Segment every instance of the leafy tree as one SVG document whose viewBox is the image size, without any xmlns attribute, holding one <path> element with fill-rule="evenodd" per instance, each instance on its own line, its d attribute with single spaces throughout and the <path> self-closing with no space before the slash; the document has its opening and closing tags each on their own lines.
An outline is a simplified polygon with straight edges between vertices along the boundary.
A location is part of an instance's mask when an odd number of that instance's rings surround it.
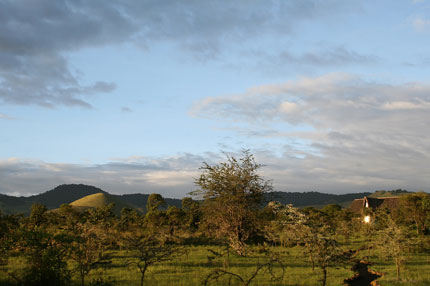
<svg viewBox="0 0 430 286">
<path fill-rule="evenodd" d="M 19 284 L 26 285 L 46 285 L 61 286 L 70 284 L 70 272 L 67 268 L 66 264 L 69 241 L 68 235 L 64 233 L 55 233 L 50 230 L 55 228 L 52 224 L 51 216 L 47 211 L 46 207 L 38 203 L 32 205 L 30 217 L 22 220 L 22 223 L 19 228 L 14 246 L 14 250 L 18 253 L 22 254 L 26 259 L 27 263 L 23 270 L 24 275 L 20 276 L 13 273 L 8 273 L 16 279 Z"/>
<path fill-rule="evenodd" d="M 270 182 L 264 180 L 257 172 L 261 165 L 256 163 L 253 155 L 248 151 L 244 151 L 242 158 L 238 159 L 228 156 L 227 161 L 213 166 L 206 163 L 200 168 L 204 171 L 195 182 L 199 189 L 191 194 L 204 198 L 203 206 L 204 218 L 209 224 L 214 226 L 216 236 L 226 238 L 234 251 L 240 255 L 245 255 L 245 244 L 247 240 L 256 229 L 257 213 L 263 199 L 264 194 L 272 190 Z"/>
<path fill-rule="evenodd" d="M 301 227 L 299 232 L 300 242 L 304 244 L 305 248 L 305 253 L 311 257 L 312 263 L 317 265 L 322 270 L 322 278 L 321 280 L 322 286 L 325 286 L 327 281 L 328 268 L 341 262 L 344 262 L 345 258 L 342 251 L 339 246 L 339 245 L 334 236 L 329 229 L 329 226 L 325 225 L 318 226 L 314 225 L 306 225 Z"/>
<path fill-rule="evenodd" d="M 259 258 L 262 259 L 257 262 L 255 268 L 248 277 L 239 272 L 235 272 L 231 269 L 225 268 L 217 268 L 211 271 L 204 279 L 202 285 L 207 286 L 213 284 L 218 285 L 222 285 L 220 279 L 224 277 L 228 277 L 228 285 L 232 285 L 233 280 L 242 286 L 250 286 L 259 274 L 264 273 L 268 273 L 271 277 L 271 281 L 276 281 L 278 282 L 283 280 L 285 270 L 283 265 L 278 254 L 270 251 L 270 250 L 263 246 L 258 252 L 259 257 L 262 253 L 264 256 Z M 281 274 L 275 272 L 275 266 L 281 267 Z"/>
<path fill-rule="evenodd" d="M 96 243 L 98 243 L 99 247 L 102 251 L 106 248 L 111 247 L 116 244 L 116 239 L 114 235 L 114 227 L 117 222 L 117 219 L 114 213 L 114 203 L 110 203 L 110 204 L 96 208 L 92 208 L 88 210 L 85 214 L 87 220 L 87 224 L 91 224 L 91 227 L 86 227 L 92 231 L 97 237 Z"/>
<path fill-rule="evenodd" d="M 275 223 L 278 225 L 278 229 L 286 236 L 288 240 L 294 241 L 299 245 L 304 246 L 304 252 L 310 259 L 313 270 L 316 265 L 322 270 L 322 277 L 321 281 L 323 286 L 325 286 L 327 281 L 328 268 L 333 265 L 344 262 L 349 259 L 340 248 L 333 230 L 327 222 L 327 215 L 323 212 L 317 210 L 313 208 L 309 208 L 303 212 L 295 208 L 291 205 L 284 205 L 277 202 L 271 202 L 269 206 L 276 215 Z"/>
<path fill-rule="evenodd" d="M 150 194 L 147 201 L 146 208 L 147 212 L 151 212 L 159 210 L 160 207 L 165 207 L 166 205 L 166 203 L 164 199 L 160 194 L 153 193 L 151 194 Z"/>
<path fill-rule="evenodd" d="M 191 230 L 196 230 L 201 219 L 202 214 L 201 211 L 200 207 L 200 203 L 196 201 L 189 197 L 186 197 L 182 199 L 181 205 L 181 209 L 184 211 L 185 215 L 184 222 L 185 226 Z"/>
<path fill-rule="evenodd" d="M 29 219 L 30 223 L 34 225 L 35 226 L 40 226 L 43 224 L 47 223 L 48 220 L 47 215 L 47 207 L 43 205 L 40 203 L 37 202 L 32 205 Z"/>
<path fill-rule="evenodd" d="M 131 251 L 131 256 L 132 260 L 128 264 L 134 265 L 138 268 L 141 275 L 140 280 L 140 286 L 144 284 L 145 275 L 148 268 L 157 263 L 170 260 L 181 253 L 181 248 L 175 244 L 170 244 L 165 241 L 162 236 L 160 236 L 156 233 L 150 233 L 141 229 L 134 229 L 134 231 L 122 235 L 123 244 Z"/>
<path fill-rule="evenodd" d="M 337 213 L 336 219 L 337 223 L 336 232 L 340 235 L 342 235 L 346 243 L 348 243 L 351 236 L 358 233 L 362 223 L 359 219 L 355 219 L 357 215 L 351 212 L 350 210 L 346 209 L 342 209 L 341 211 Z"/>
<path fill-rule="evenodd" d="M 135 209 L 129 208 L 123 208 L 120 214 L 120 218 L 118 222 L 118 227 L 119 231 L 125 231 L 133 227 L 138 225 L 141 219 L 140 215 L 138 213 Z"/>
<path fill-rule="evenodd" d="M 16 215 L 5 215 L 0 210 L 0 271 L 7 273 L 8 271 L 8 258 L 14 247 L 15 241 L 17 237 L 17 233 L 19 230 L 19 222 L 21 217 Z"/>
<path fill-rule="evenodd" d="M 82 222 L 83 218 L 81 214 L 69 204 L 62 204 L 56 213 L 51 221 L 53 222 L 53 232 L 61 233 L 62 232 L 73 236 L 77 232 L 79 231 L 78 227 L 78 223 Z"/>
<path fill-rule="evenodd" d="M 76 264 L 76 269 L 79 274 L 81 282 L 81 286 L 85 286 L 85 277 L 94 269 L 101 265 L 110 263 L 109 257 L 103 253 L 102 244 L 98 242 L 102 239 L 100 236 L 101 231 L 98 225 L 95 225 L 88 222 L 86 223 L 81 223 L 77 224 L 77 230 L 71 242 L 69 250 L 69 256 Z"/>
<path fill-rule="evenodd" d="M 175 236 L 177 231 L 183 226 L 185 219 L 185 212 L 181 209 L 175 206 L 171 206 L 167 209 L 166 213 L 168 229 L 168 232 L 170 237 L 174 237 Z"/>
<path fill-rule="evenodd" d="M 266 221 L 265 234 L 266 238 L 273 242 L 280 243 L 284 247 L 288 245 L 295 245 L 297 242 L 297 235 L 298 225 L 302 225 L 306 220 L 306 216 L 296 208 L 291 205 L 292 204 L 287 205 L 274 201 L 268 203 L 267 208 L 274 215 L 274 219 L 272 219 L 268 224 Z"/>
<path fill-rule="evenodd" d="M 343 209 L 342 208 L 340 205 L 334 204 L 330 204 L 325 206 L 324 206 L 322 210 L 325 213 L 330 217 L 333 218 L 337 216 L 338 212 L 339 212 Z"/>
<path fill-rule="evenodd" d="M 430 198 L 429 194 L 422 192 L 418 192 L 420 193 L 415 193 L 407 195 L 401 197 L 404 209 L 406 213 L 405 217 L 409 217 L 415 225 L 417 234 L 422 234 L 428 230 L 430 221 L 429 222 L 430 210 Z"/>
<path fill-rule="evenodd" d="M 25 273 L 21 283 L 24 285 L 44 285 L 61 286 L 70 284 L 70 272 L 67 268 L 67 238 L 60 236 L 53 236 L 46 232 L 39 230 L 33 230 L 25 233 L 23 237 L 25 240 L 23 246 L 25 246 L 24 252 L 28 262 L 28 265 L 24 271 Z"/>
<path fill-rule="evenodd" d="M 149 233 L 154 233 L 158 232 L 158 234 L 165 237 L 170 235 L 169 234 L 166 228 L 168 221 L 167 223 L 166 211 L 161 210 L 161 206 L 166 206 L 166 202 L 162 196 L 158 194 L 152 194 L 148 197 L 147 206 L 147 211 L 144 218 L 144 224 L 147 229 Z"/>
<path fill-rule="evenodd" d="M 407 258 L 406 253 L 408 249 L 412 244 L 407 232 L 404 228 L 396 224 L 392 218 L 388 216 L 387 220 L 387 224 L 385 228 L 378 231 L 379 236 L 375 236 L 374 243 L 381 251 L 382 254 L 387 258 L 391 258 L 395 264 L 396 268 L 396 276 L 398 281 L 400 278 L 400 271 L 402 266 L 405 262 Z"/>
</svg>

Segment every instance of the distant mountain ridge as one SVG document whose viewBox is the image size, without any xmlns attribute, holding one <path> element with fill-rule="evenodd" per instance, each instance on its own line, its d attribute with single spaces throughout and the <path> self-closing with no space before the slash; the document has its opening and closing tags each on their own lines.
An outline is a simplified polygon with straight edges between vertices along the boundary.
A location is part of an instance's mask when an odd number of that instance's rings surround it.
<svg viewBox="0 0 430 286">
<path fill-rule="evenodd" d="M 62 204 L 69 204 L 84 197 L 100 193 L 107 195 L 115 201 L 124 203 L 124 205 L 130 206 L 144 212 L 149 194 L 128 194 L 118 195 L 110 194 L 97 187 L 81 184 L 64 184 L 46 192 L 28 197 L 17 197 L 0 194 L 0 210 L 6 213 L 19 213 L 28 214 L 33 203 L 38 202 L 46 206 L 50 209 L 58 208 Z M 292 204 L 297 207 L 302 207 L 311 206 L 320 207 L 329 204 L 337 204 L 348 207 L 354 199 L 362 198 L 373 194 L 369 192 L 346 194 L 339 195 L 316 192 L 306 192 L 302 193 L 296 192 L 281 192 L 277 191 L 265 195 L 265 202 L 278 201 L 284 204 Z M 167 205 L 181 207 L 181 199 L 165 198 Z M 378 191 L 380 195 L 382 191 Z"/>
<path fill-rule="evenodd" d="M 17 197 L 0 194 L 0 210 L 6 213 L 19 213 L 28 214 L 33 203 L 38 202 L 44 205 L 49 209 L 56 209 L 62 204 L 69 204 L 84 197 L 100 193 L 108 195 L 118 202 L 124 202 L 126 206 L 130 206 L 144 212 L 146 208 L 146 204 L 149 194 L 131 194 L 119 195 L 111 194 L 99 188 L 93 186 L 81 184 L 64 184 L 56 187 L 56 188 L 40 194 L 27 197 Z M 168 205 L 181 206 L 181 200 L 177 199 L 165 198 L 165 200 Z"/>
<path fill-rule="evenodd" d="M 58 186 L 55 188 L 46 192 L 36 195 L 28 197 L 29 200 L 43 204 L 49 208 L 53 208 L 57 207 L 62 204 L 66 203 L 70 203 L 79 199 L 86 196 L 98 193 L 108 194 L 108 193 L 99 188 L 93 186 L 81 184 L 64 184 Z"/>
</svg>

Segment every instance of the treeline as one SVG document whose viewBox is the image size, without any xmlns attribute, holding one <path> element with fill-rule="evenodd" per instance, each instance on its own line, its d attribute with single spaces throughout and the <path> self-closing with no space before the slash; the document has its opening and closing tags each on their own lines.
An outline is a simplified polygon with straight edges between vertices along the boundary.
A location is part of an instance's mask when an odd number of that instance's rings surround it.
<svg viewBox="0 0 430 286">
<path fill-rule="evenodd" d="M 119 216 L 115 215 L 112 204 L 78 213 L 71 205 L 63 204 L 57 211 L 48 211 L 46 207 L 38 203 L 34 204 L 28 217 L 0 214 L 0 268 L 4 275 L 3 285 L 70 285 L 73 276 L 78 277 L 81 285 L 88 285 L 88 277 L 91 272 L 112 263 L 111 251 L 129 251 L 127 265 L 134 265 L 140 274 L 140 285 L 144 284 L 146 271 L 156 263 L 170 260 L 188 253 L 190 245 L 215 244 L 225 246 L 225 252 L 215 254 L 225 258 L 225 266 L 214 270 L 201 281 L 205 285 L 214 285 L 223 277 L 238 279 L 244 285 L 251 285 L 252 279 L 264 271 L 269 273 L 275 264 L 283 268 L 282 258 L 272 246 L 284 248 L 299 246 L 309 259 L 310 266 L 321 269 L 321 285 L 326 285 L 328 268 L 335 265 L 347 265 L 361 262 L 360 251 L 378 249 L 395 264 L 398 277 L 410 251 L 430 251 L 429 233 L 430 229 L 430 199 L 426 193 L 416 193 L 402 197 L 401 207 L 395 210 L 382 209 L 368 210 L 362 215 L 353 213 L 334 204 L 326 206 L 320 210 L 313 208 L 298 209 L 290 205 L 272 202 L 261 208 L 264 195 L 272 190 L 270 182 L 263 180 L 257 172 L 260 167 L 246 151 L 242 159 L 228 157 L 226 162 L 215 165 L 204 164 L 201 176 L 195 181 L 199 189 L 193 193 L 194 198 L 184 198 L 180 207 L 172 206 L 165 208 L 166 203 L 161 195 L 153 194 L 148 197 L 145 215 L 130 208 L 124 208 Z M 253 255 L 257 251 L 264 254 L 264 259 L 256 266 L 255 274 L 247 280 L 229 268 L 228 257 L 233 254 L 242 257 Z M 25 261 L 18 270 L 11 267 L 10 261 L 18 257 Z M 369 237 L 365 242 L 357 246 L 350 241 L 363 236 Z M 369 223 L 363 223 L 363 215 L 370 217 Z M 97 286 L 107 282 L 100 277 Z"/>
</svg>

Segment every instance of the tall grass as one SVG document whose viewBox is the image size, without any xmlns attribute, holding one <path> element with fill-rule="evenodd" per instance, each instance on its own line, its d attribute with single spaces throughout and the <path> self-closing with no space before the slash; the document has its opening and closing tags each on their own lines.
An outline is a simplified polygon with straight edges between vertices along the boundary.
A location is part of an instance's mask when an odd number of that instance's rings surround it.
<svg viewBox="0 0 430 286">
<path fill-rule="evenodd" d="M 145 285 L 168 286 L 172 285 L 183 286 L 201 285 L 205 277 L 214 269 L 223 267 L 246 278 L 250 275 L 258 263 L 265 259 L 262 254 L 244 258 L 231 255 L 227 266 L 224 259 L 214 258 L 209 249 L 221 252 L 221 246 L 189 246 L 189 254 L 184 254 L 174 260 L 157 264 L 148 270 L 145 280 Z M 396 281 L 396 270 L 391 260 L 381 259 L 379 254 L 376 250 L 371 252 L 364 251 L 362 256 L 367 256 L 366 259 L 374 263 L 370 268 L 385 274 L 377 281 L 383 286 L 430 285 L 430 258 L 428 253 L 411 253 L 408 261 L 402 271 L 402 277 L 400 281 Z M 285 274 L 282 281 L 272 282 L 268 273 L 263 273 L 256 278 L 251 285 L 278 285 L 299 286 L 320 285 L 321 271 L 318 267 L 313 270 L 307 258 L 303 256 L 303 249 L 299 247 L 286 248 L 276 247 L 272 249 L 280 254 L 285 270 Z M 91 281 L 105 281 L 107 286 L 109 281 L 113 285 L 139 285 L 139 273 L 136 267 L 128 264 L 130 257 L 129 253 L 125 251 L 115 251 L 110 253 L 112 260 L 112 264 L 91 272 L 87 280 L 89 285 Z M 327 285 L 342 285 L 344 279 L 352 276 L 353 272 L 349 270 L 350 266 L 335 266 L 329 269 Z M 9 258 L 9 267 L 11 271 L 19 272 L 25 262 L 21 257 Z M 1 271 L 0 276 L 0 285 L 10 285 L 6 280 L 10 279 Z M 71 286 L 80 285 L 79 276 L 74 272 Z M 216 285 L 228 285 L 228 278 L 219 281 Z M 280 274 L 282 270 L 280 266 L 276 266 L 274 271 Z M 241 285 L 233 280 L 231 285 Z M 69 268 L 73 269 L 74 265 L 70 261 Z M 350 243 L 357 244 L 357 240 Z"/>
</svg>

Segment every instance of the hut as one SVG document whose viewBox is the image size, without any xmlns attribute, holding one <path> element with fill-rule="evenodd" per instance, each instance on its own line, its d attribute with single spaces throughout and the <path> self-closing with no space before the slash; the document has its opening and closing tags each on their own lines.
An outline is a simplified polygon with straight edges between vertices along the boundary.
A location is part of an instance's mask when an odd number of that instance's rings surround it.
<svg viewBox="0 0 430 286">
<path fill-rule="evenodd" d="M 401 206 L 400 205 L 399 197 L 381 197 L 375 198 L 367 197 L 365 196 L 364 198 L 360 199 L 355 199 L 350 206 L 350 210 L 353 212 L 360 214 L 364 214 L 364 210 L 368 208 L 372 209 L 376 209 L 387 208 L 392 210 L 393 209 L 397 209 Z"/>
</svg>

